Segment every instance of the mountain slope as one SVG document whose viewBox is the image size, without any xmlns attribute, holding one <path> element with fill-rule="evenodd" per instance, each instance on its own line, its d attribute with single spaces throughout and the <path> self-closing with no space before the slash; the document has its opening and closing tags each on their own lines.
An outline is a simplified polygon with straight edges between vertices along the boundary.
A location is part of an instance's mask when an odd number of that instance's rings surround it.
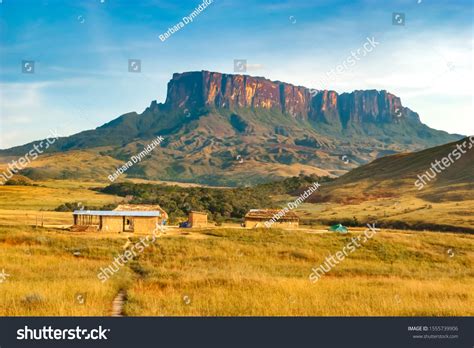
<svg viewBox="0 0 474 348">
<path fill-rule="evenodd" d="M 138 153 L 158 134 L 166 140 L 147 157 L 127 171 L 127 175 L 141 178 L 185 181 L 219 185 L 234 185 L 261 182 L 273 178 L 295 175 L 300 173 L 338 176 L 351 169 L 385 155 L 406 151 L 412 151 L 456 140 L 461 137 L 432 129 L 420 122 L 418 114 L 403 106 L 399 98 L 385 91 L 356 91 L 339 95 L 333 91 L 316 91 L 303 87 L 257 77 L 200 71 L 175 74 L 169 83 L 166 101 L 162 104 L 155 101 L 142 113 L 127 113 L 100 127 L 57 140 L 48 151 L 54 167 L 54 154 L 88 150 L 123 161 Z M 8 156 L 21 156 L 32 148 L 32 143 L 0 151 L 4 163 Z M 68 175 L 36 166 L 24 174 L 46 177 L 63 177 Z M 80 168 L 74 175 L 84 175 Z M 115 169 L 110 163 L 110 172 Z M 90 169 L 83 169 L 90 174 Z"/>
<path fill-rule="evenodd" d="M 320 189 L 319 195 L 310 198 L 310 202 L 322 202 L 326 201 L 337 202 L 355 203 L 377 198 L 409 196 L 417 197 L 431 202 L 448 201 L 459 201 L 474 200 L 474 136 L 455 142 L 413 153 L 403 153 L 377 159 L 370 163 L 357 168 L 329 183 Z M 441 166 L 436 165 L 436 160 Z"/>
</svg>

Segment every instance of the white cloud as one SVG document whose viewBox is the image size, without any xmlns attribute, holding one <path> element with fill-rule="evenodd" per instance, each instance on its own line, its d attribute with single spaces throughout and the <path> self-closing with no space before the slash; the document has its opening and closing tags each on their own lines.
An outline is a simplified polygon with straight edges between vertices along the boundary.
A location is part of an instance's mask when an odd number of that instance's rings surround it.
<svg viewBox="0 0 474 348">
<path fill-rule="evenodd" d="M 384 89 L 400 97 L 404 105 L 419 113 L 422 121 L 432 127 L 454 133 L 474 134 L 474 111 L 472 103 L 473 93 L 472 82 L 474 78 L 472 62 L 472 39 L 469 31 L 459 31 L 455 33 L 448 31 L 430 31 L 404 35 L 387 33 L 379 38 L 380 44 L 371 52 L 359 60 L 356 64 L 329 81 L 325 77 L 326 72 L 333 69 L 350 55 L 352 50 L 361 45 L 365 40 L 349 45 L 342 45 L 326 52 L 311 48 L 301 51 L 287 50 L 284 66 L 280 57 L 254 58 L 264 62 L 269 78 L 318 89 L 323 88 L 332 89 L 340 92 L 348 92 L 359 89 Z M 327 81 L 326 85 L 320 85 L 320 81 Z"/>
<path fill-rule="evenodd" d="M 0 98 L 1 102 L 0 111 L 0 130 L 1 134 L 0 141 L 0 148 L 5 148 L 26 143 L 33 140 L 46 137 L 49 129 L 47 128 L 48 120 L 61 116 L 61 112 L 46 104 L 42 95 L 42 91 L 53 83 L 48 82 L 39 82 L 35 83 L 0 83 Z"/>
</svg>

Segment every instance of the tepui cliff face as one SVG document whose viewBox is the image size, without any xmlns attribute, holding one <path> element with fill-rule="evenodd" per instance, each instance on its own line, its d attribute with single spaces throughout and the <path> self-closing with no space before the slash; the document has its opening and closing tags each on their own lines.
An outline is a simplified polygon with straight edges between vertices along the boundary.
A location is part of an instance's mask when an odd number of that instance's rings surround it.
<svg viewBox="0 0 474 348">
<path fill-rule="evenodd" d="M 392 122 L 402 116 L 418 119 L 418 115 L 409 109 L 402 106 L 400 98 L 385 91 L 369 90 L 338 94 L 334 91 L 322 90 L 318 91 L 277 81 L 271 81 L 262 77 L 255 77 L 244 75 L 234 75 L 205 71 L 198 72 L 187 72 L 180 74 L 176 73 L 168 84 L 168 90 L 165 106 L 171 109 L 187 109 L 191 110 L 204 107 L 227 108 L 231 109 L 244 108 L 255 108 L 276 109 L 295 118 L 320 122 L 338 124 L 345 127 L 350 123 L 359 124 L 365 122 Z"/>
</svg>

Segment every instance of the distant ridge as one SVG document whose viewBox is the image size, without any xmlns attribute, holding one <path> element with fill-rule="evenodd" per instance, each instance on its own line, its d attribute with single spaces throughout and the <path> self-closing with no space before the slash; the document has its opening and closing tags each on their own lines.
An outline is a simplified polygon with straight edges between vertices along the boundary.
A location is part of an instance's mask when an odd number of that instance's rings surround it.
<svg viewBox="0 0 474 348">
<path fill-rule="evenodd" d="M 348 173 L 321 187 L 319 194 L 311 197 L 309 202 L 320 202 L 325 201 L 355 203 L 381 197 L 400 197 L 404 195 L 419 197 L 431 202 L 474 200 L 474 135 L 455 142 L 413 153 L 403 153 L 384 157 L 354 169 Z M 441 163 L 441 167 L 436 167 L 439 172 L 435 171 L 426 180 L 422 188 L 417 182 L 427 171 L 431 171 L 432 165 L 437 162 Z M 452 161 L 444 161 L 450 164 L 442 169 L 442 159 L 451 157 Z M 450 156 L 456 150 L 460 155 Z M 460 152 L 459 148 L 463 149 L 465 153 Z"/>
</svg>

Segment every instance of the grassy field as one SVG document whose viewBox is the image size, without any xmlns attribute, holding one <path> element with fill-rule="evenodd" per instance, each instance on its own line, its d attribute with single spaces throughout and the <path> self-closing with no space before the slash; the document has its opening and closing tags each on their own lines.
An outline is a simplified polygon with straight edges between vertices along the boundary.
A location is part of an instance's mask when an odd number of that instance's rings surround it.
<svg viewBox="0 0 474 348">
<path fill-rule="evenodd" d="M 52 211 L 62 204 L 69 202 L 80 202 L 85 206 L 89 206 L 100 207 L 109 204 L 121 202 L 123 198 L 112 195 L 107 195 L 91 190 L 91 188 L 100 187 L 106 185 L 95 182 L 78 182 L 66 180 L 35 181 L 36 186 L 8 186 L 0 185 L 0 225 L 36 225 L 41 226 L 56 225 L 68 225 L 72 224 L 72 213 Z"/>
<path fill-rule="evenodd" d="M 347 235 L 298 231 L 226 229 L 181 230 L 169 229 L 167 233 L 103 284 L 96 278 L 100 268 L 108 266 L 116 255 L 124 252 L 124 244 L 127 238 L 138 241 L 139 236 L 128 236 L 124 234 L 105 235 L 86 233 L 76 233 L 25 226 L 0 226 L 0 266 L 9 276 L 0 285 L 0 315 L 110 315 L 112 300 L 120 289 L 127 290 L 127 300 L 124 307 L 125 315 L 138 316 L 148 315 L 155 316 L 222 316 L 237 315 L 290 316 L 421 315 L 434 316 L 474 315 L 473 285 L 474 236 L 465 234 L 381 231 L 314 284 L 309 281 L 311 269 L 320 265 L 326 256 L 342 249 L 359 230 Z M 85 302 L 77 301 L 77 293 L 85 298 Z"/>
<path fill-rule="evenodd" d="M 355 236 L 362 233 L 362 228 L 352 228 L 349 236 L 317 231 L 327 227 L 322 225 L 306 226 L 297 231 L 267 230 L 246 230 L 227 224 L 221 227 L 201 230 L 168 229 L 166 234 L 103 284 L 97 277 L 97 272 L 111 264 L 116 256 L 124 252 L 127 240 L 137 241 L 140 236 L 123 234 L 72 233 L 62 228 L 72 223 L 71 213 L 50 211 L 65 202 L 81 202 L 85 205 L 98 206 L 121 201 L 120 197 L 102 194 L 89 189 L 101 185 L 95 182 L 45 181 L 36 186 L 0 186 L 0 271 L 9 275 L 3 281 L 0 277 L 0 316 L 31 315 L 43 316 L 110 315 L 113 299 L 121 289 L 127 292 L 124 314 L 134 316 L 229 316 L 233 315 L 294 316 L 320 315 L 329 316 L 401 315 L 406 316 L 474 315 L 474 287 L 474 234 L 382 230 L 314 284 L 308 280 L 312 269 L 324 262 L 325 257 L 340 250 Z M 472 202 L 429 202 L 413 197 L 386 197 L 356 204 L 322 203 L 301 205 L 298 211 L 304 221 L 354 218 L 376 221 L 391 219 L 432 221 L 461 226 L 472 226 Z M 282 206 L 296 197 L 280 196 Z"/>
<path fill-rule="evenodd" d="M 412 196 L 402 196 L 393 198 L 381 198 L 353 204 L 329 203 L 319 203 L 317 204 L 305 203 L 299 206 L 297 210 L 301 217 L 303 222 L 320 221 L 338 221 L 351 220 L 355 217 L 358 221 L 362 222 L 366 221 L 393 222 L 401 221 L 413 225 L 424 223 L 438 224 L 447 226 L 471 228 L 474 226 L 474 200 L 437 202 L 431 202 Z M 290 197 L 285 197 L 286 201 L 292 201 Z"/>
<path fill-rule="evenodd" d="M 96 206 L 100 206 L 124 200 L 115 196 L 103 194 L 89 189 L 91 188 L 104 186 L 107 184 L 99 184 L 95 182 L 80 182 L 52 180 L 46 181 L 34 182 L 39 186 L 0 186 L 0 209 L 19 210 L 51 210 L 66 202 L 81 202 L 85 205 Z"/>
<path fill-rule="evenodd" d="M 91 236 L 70 235 L 60 232 L 28 226 L 0 226 L 0 271 L 4 270 L 9 276 L 0 284 L 0 316 L 31 315 L 37 316 L 52 315 L 80 316 L 91 315 L 107 315 L 110 310 L 110 302 L 118 290 L 126 280 L 129 270 L 125 269 L 114 279 L 104 285 L 99 282 L 96 276 L 98 268 L 107 264 L 114 251 L 119 249 L 124 242 L 117 238 L 95 238 Z M 83 305 L 77 297 L 84 293 L 86 301 Z"/>
</svg>

